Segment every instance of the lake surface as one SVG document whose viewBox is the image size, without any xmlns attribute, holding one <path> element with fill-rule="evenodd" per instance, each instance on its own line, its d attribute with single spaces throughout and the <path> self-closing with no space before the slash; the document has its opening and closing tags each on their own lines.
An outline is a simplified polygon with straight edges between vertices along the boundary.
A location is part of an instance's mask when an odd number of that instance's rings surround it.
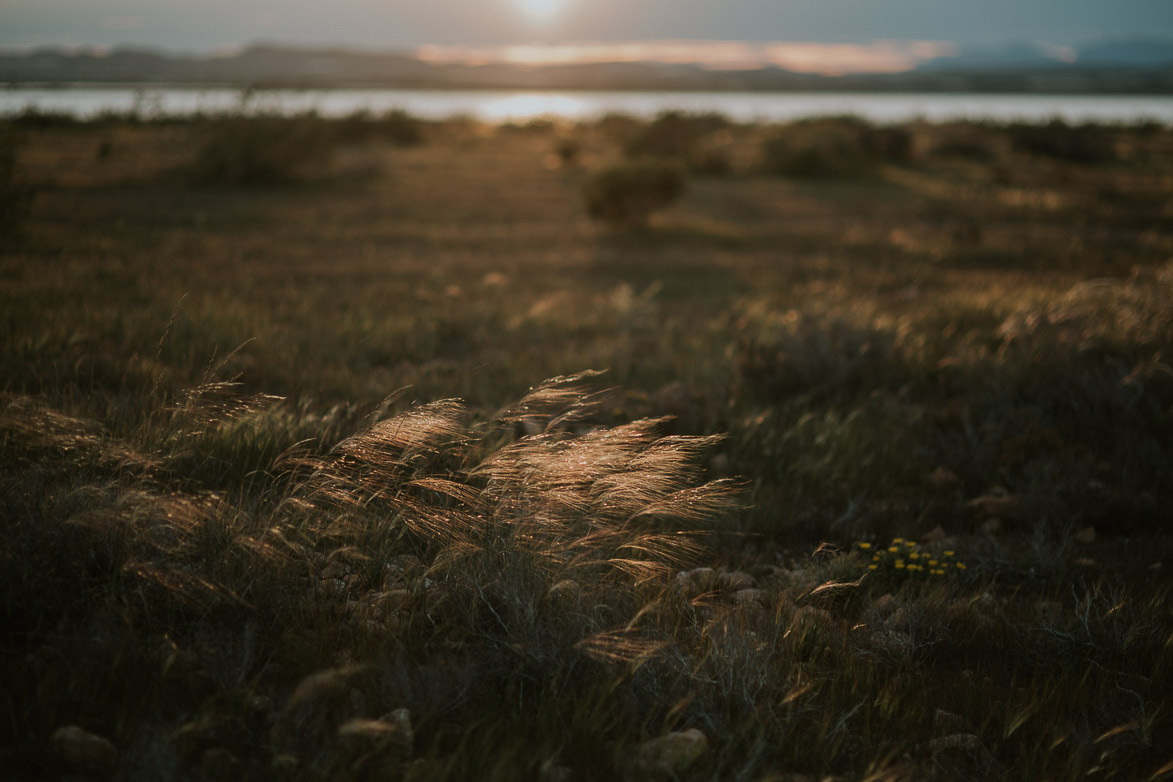
<svg viewBox="0 0 1173 782">
<path fill-rule="evenodd" d="M 594 119 L 612 111 L 648 118 L 667 110 L 721 113 L 737 121 L 781 122 L 811 116 L 854 114 L 879 123 L 924 119 L 935 121 L 958 119 L 1042 122 L 1057 118 L 1072 122 L 1128 123 L 1149 120 L 1173 125 L 1173 96 L 901 93 L 706 92 L 342 89 L 320 90 L 271 90 L 251 92 L 224 88 L 95 87 L 91 88 L 20 88 L 0 89 L 0 115 L 7 116 L 34 109 L 88 118 L 107 113 L 136 113 L 144 117 L 173 116 L 244 111 L 290 114 L 312 111 L 328 116 L 343 116 L 364 110 L 377 114 L 397 109 L 428 120 L 463 115 L 491 122 L 521 121 L 542 117 L 559 117 L 572 120 Z"/>
</svg>

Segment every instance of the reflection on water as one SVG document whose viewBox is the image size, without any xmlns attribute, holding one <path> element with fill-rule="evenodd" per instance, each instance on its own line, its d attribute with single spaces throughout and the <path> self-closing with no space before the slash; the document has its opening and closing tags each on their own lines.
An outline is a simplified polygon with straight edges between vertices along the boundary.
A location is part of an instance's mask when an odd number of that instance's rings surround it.
<svg viewBox="0 0 1173 782">
<path fill-rule="evenodd" d="M 425 119 L 440 119 L 462 115 L 493 122 L 514 121 L 550 116 L 575 120 L 596 118 L 612 111 L 648 118 L 664 111 L 719 112 L 737 121 L 783 121 L 812 116 L 854 114 L 876 122 L 898 122 L 921 118 L 936 121 L 963 119 L 1042 121 L 1059 118 L 1072 122 L 1128 122 L 1151 120 L 1173 125 L 1173 100 L 1166 96 L 1127 96 L 1000 94 L 719 92 L 571 91 L 425 90 L 365 89 L 242 91 L 236 89 L 148 88 L 117 88 L 9 89 L 0 91 L 0 115 L 12 115 L 31 109 L 89 117 L 105 113 L 136 113 L 142 116 L 186 116 L 199 113 L 246 112 L 274 112 L 288 114 L 314 111 L 327 116 L 344 116 L 363 110 L 378 114 L 397 109 Z"/>
</svg>

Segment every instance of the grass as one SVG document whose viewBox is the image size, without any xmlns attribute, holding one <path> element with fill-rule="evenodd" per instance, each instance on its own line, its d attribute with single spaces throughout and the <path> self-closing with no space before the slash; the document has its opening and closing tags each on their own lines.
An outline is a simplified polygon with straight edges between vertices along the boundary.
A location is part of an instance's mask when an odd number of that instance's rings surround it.
<svg viewBox="0 0 1173 782">
<path fill-rule="evenodd" d="M 1173 652 L 1168 576 L 1173 485 L 1173 235 L 1169 234 L 1173 136 L 1166 128 L 829 123 L 851 137 L 867 166 L 791 176 L 771 162 L 780 138 L 817 146 L 819 122 L 779 128 L 687 117 L 492 128 L 469 121 L 423 124 L 399 116 L 280 120 L 314 148 L 265 146 L 273 178 L 193 177 L 213 149 L 229 160 L 274 118 L 161 121 L 15 119 L 4 129 L 5 187 L 24 198 L 0 247 L 0 567 L 4 677 L 0 762 L 12 778 L 518 778 L 1161 779 L 1173 775 L 1168 688 Z M 690 173 L 688 191 L 633 231 L 595 224 L 583 203 L 584 183 L 627 151 L 651 144 Z M 695 165 L 695 150 L 720 149 L 720 171 Z M 705 749 L 668 757 L 692 732 L 703 732 Z M 71 724 L 99 737 L 80 750 Z"/>
</svg>

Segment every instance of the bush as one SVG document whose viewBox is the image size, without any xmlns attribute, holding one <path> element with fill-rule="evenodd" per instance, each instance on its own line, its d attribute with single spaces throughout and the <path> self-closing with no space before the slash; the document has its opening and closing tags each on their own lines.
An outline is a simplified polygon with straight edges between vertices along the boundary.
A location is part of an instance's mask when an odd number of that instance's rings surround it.
<svg viewBox="0 0 1173 782">
<path fill-rule="evenodd" d="M 867 174 L 881 162 L 904 164 L 912 160 L 913 142 L 911 133 L 904 128 L 875 127 L 856 117 L 832 117 L 800 121 L 787 126 L 762 144 L 763 164 L 767 171 L 778 175 L 801 177 L 847 177 Z"/>
<path fill-rule="evenodd" d="M 1113 137 L 1109 129 L 1096 124 L 1070 125 L 1057 119 L 1044 125 L 1020 124 L 1010 125 L 1009 131 L 1014 144 L 1017 148 L 1034 154 L 1065 161 L 1083 163 L 1100 163 L 1115 160 L 1117 156 Z"/>
<path fill-rule="evenodd" d="M 983 163 L 991 163 L 997 160 L 1001 135 L 1000 130 L 994 126 L 968 121 L 961 121 L 933 126 L 928 133 L 927 152 L 936 157 L 971 161 Z"/>
<path fill-rule="evenodd" d="M 650 158 L 642 158 L 616 164 L 592 173 L 583 188 L 588 213 L 592 218 L 616 225 L 643 224 L 654 211 L 664 208 L 681 196 L 686 188 L 686 177 L 678 164 Z"/>
<path fill-rule="evenodd" d="M 290 118 L 271 116 L 239 117 L 214 121 L 209 127 L 209 137 L 191 169 L 192 178 L 199 183 L 238 186 L 258 186 L 288 184 L 322 177 L 329 159 L 332 145 L 325 122 L 312 115 Z"/>
<path fill-rule="evenodd" d="M 634 133 L 625 144 L 625 151 L 630 156 L 637 157 L 644 156 L 676 159 L 687 165 L 690 170 L 703 173 L 727 173 L 729 166 L 728 158 L 722 155 L 706 142 L 716 133 L 727 128 L 730 123 L 728 119 L 717 113 L 693 115 L 675 111 L 661 113 L 655 120 Z"/>
</svg>

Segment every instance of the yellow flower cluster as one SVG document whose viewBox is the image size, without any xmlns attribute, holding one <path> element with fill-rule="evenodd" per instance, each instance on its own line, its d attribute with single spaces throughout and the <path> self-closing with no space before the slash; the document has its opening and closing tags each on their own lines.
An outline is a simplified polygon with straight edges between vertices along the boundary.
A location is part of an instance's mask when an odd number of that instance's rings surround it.
<svg viewBox="0 0 1173 782">
<path fill-rule="evenodd" d="M 898 571 L 904 574 L 917 574 L 926 573 L 932 576 L 944 576 L 951 570 L 966 570 L 966 565 L 955 559 L 956 552 L 951 550 L 935 553 L 921 549 L 915 541 L 895 537 L 888 546 L 874 546 L 871 542 L 864 541 L 857 543 L 858 554 L 862 557 L 861 567 L 869 571 Z"/>
</svg>

